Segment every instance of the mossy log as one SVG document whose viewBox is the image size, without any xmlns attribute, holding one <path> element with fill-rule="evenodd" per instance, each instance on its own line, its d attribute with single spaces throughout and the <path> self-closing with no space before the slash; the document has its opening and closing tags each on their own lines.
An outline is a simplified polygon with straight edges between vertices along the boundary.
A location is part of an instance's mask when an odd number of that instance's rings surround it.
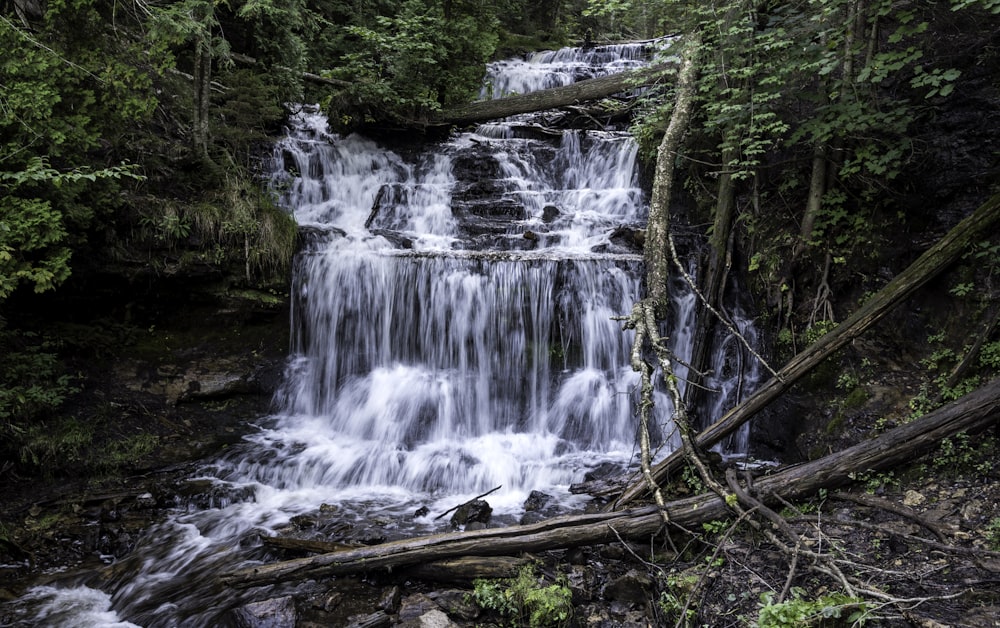
<svg viewBox="0 0 1000 628">
<path fill-rule="evenodd" d="M 1000 219 L 1000 195 L 996 195 L 959 223 L 940 240 L 866 302 L 850 317 L 794 357 L 771 379 L 759 388 L 756 392 L 696 436 L 695 443 L 699 448 L 708 448 L 725 438 L 828 357 L 875 324 L 920 287 L 943 271 L 965 253 L 974 242 L 991 234 L 993 227 Z M 662 483 L 669 473 L 679 468 L 685 457 L 679 449 L 656 464 L 652 471 L 653 480 Z M 645 479 L 637 477 L 610 507 L 621 508 L 647 493 L 648 488 Z"/>
<path fill-rule="evenodd" d="M 241 588 L 323 577 L 392 570 L 437 561 L 473 556 L 500 556 L 614 542 L 625 539 L 643 540 L 661 532 L 664 523 L 660 507 L 648 506 L 621 511 L 563 516 L 528 525 L 441 534 L 402 540 L 275 563 L 254 565 L 223 574 L 220 580 L 226 585 Z M 791 467 L 758 480 L 753 489 L 764 503 L 774 503 L 776 494 L 790 501 L 808 497 L 821 488 L 830 488 L 846 484 L 854 473 L 889 469 L 931 449 L 942 439 L 960 432 L 980 430 L 1000 419 L 1000 379 L 995 379 L 979 389 L 910 423 L 818 460 Z M 690 527 L 709 521 L 729 517 L 731 513 L 724 500 L 713 492 L 667 503 L 665 509 L 671 522 L 679 526 Z"/>
<path fill-rule="evenodd" d="M 658 64 L 653 66 L 580 81 L 572 84 L 498 99 L 478 101 L 440 112 L 431 120 L 431 124 L 463 125 L 505 118 L 510 116 L 574 105 L 607 97 L 658 82 L 671 64 Z"/>
</svg>

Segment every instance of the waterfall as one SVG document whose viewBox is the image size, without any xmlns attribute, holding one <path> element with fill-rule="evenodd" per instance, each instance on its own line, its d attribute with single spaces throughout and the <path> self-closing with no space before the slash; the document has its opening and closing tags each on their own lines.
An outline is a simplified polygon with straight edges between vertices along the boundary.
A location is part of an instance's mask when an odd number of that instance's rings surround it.
<svg viewBox="0 0 1000 628">
<path fill-rule="evenodd" d="M 275 398 L 275 413 L 227 455 L 206 465 L 195 480 L 211 487 L 206 506 L 181 505 L 167 521 L 154 527 L 109 577 L 81 577 L 65 587 L 37 587 L 18 602 L 26 627 L 40 621 L 53 625 L 158 626 L 211 626 L 253 592 L 221 591 L 209 584 L 217 574 L 263 557 L 255 538 L 288 524 L 296 516 L 333 507 L 344 521 L 382 519 L 399 535 L 440 529 L 433 516 L 499 485 L 489 499 L 496 515 L 515 522 L 530 491 L 544 491 L 563 509 L 579 508 L 585 498 L 570 494 L 567 487 L 601 465 L 632 468 L 637 459 L 636 409 L 638 378 L 629 365 L 631 337 L 619 320 L 641 296 L 641 251 L 616 236 L 622 228 L 643 229 L 648 202 L 638 182 L 637 146 L 625 130 L 541 132 L 530 115 L 461 133 L 419 150 L 397 150 L 363 137 L 330 135 L 323 114 L 304 106 L 273 153 L 273 185 L 302 228 L 305 243 L 295 262 L 291 302 L 292 343 L 284 381 Z M 642 64 L 649 45 L 562 50 L 491 65 L 483 97 L 533 90 Z M 678 357 L 689 357 L 696 299 L 678 282 L 666 332 Z M 713 385 L 720 409 L 745 371 L 730 346 L 719 349 Z M 661 455 L 677 446 L 668 397 L 657 392 L 654 439 Z"/>
</svg>

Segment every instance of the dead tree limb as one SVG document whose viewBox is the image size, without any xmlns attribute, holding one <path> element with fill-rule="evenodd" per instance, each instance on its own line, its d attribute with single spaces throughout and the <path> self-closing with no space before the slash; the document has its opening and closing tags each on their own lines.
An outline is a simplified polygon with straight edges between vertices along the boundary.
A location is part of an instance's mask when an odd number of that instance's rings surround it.
<svg viewBox="0 0 1000 628">
<path fill-rule="evenodd" d="M 441 534 L 397 541 L 270 564 L 253 565 L 221 575 L 222 583 L 235 587 L 250 587 L 305 579 L 393 569 L 434 561 L 469 556 L 501 556 L 586 545 L 609 543 L 622 539 L 645 539 L 660 532 L 664 524 L 659 507 L 647 506 L 626 511 L 564 516 L 529 525 Z M 775 503 L 778 494 L 791 501 L 808 497 L 821 488 L 831 488 L 848 483 L 850 474 L 866 470 L 881 471 L 906 462 L 936 446 L 941 439 L 963 431 L 982 429 L 1000 419 L 1000 379 L 994 379 L 979 389 L 914 421 L 822 459 L 794 466 L 757 481 L 755 485 L 761 503 Z M 687 527 L 729 516 L 731 511 L 723 498 L 712 492 L 668 503 L 666 507 L 672 524 Z"/>
<path fill-rule="evenodd" d="M 995 195 L 963 220 L 842 323 L 791 359 L 777 374 L 747 399 L 697 435 L 695 443 L 699 448 L 708 448 L 732 433 L 817 365 L 886 316 L 890 311 L 928 281 L 939 274 L 960 257 L 972 243 L 988 234 L 1000 218 L 1000 195 Z M 683 452 L 675 451 L 658 463 L 653 470 L 653 478 L 659 483 L 682 462 Z M 631 483 L 612 507 L 620 509 L 646 493 L 647 486 L 645 477 Z"/>
<path fill-rule="evenodd" d="M 503 486 L 498 484 L 498 486 L 463 503 L 457 505 L 441 513 L 434 518 L 436 520 L 440 519 L 446 515 L 464 506 L 471 504 L 477 500 L 489 495 L 498 490 Z"/>
</svg>

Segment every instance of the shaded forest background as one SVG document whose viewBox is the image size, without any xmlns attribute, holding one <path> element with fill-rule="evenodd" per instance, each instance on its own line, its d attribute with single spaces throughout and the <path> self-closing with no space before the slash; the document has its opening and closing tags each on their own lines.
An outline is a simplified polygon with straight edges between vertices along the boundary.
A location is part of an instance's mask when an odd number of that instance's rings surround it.
<svg viewBox="0 0 1000 628">
<path fill-rule="evenodd" d="M 827 331 L 961 219 L 997 192 L 1000 59 L 999 1 L 806 0 L 796 3 L 743 1 L 481 1 L 187 0 L 176 1 L 4 0 L 0 5 L 0 333 L 0 473 L 56 475 L 127 468 L 159 445 L 153 437 L 116 430 L 113 407 L 97 418 L 87 389 L 90 376 L 127 346 L 152 351 L 177 350 L 178 345 L 141 346 L 164 316 L 202 298 L 250 309 L 282 306 L 297 228 L 261 175 L 291 103 L 320 103 L 336 131 L 376 133 L 390 141 L 420 141 L 425 123 L 478 94 L 486 61 L 544 48 L 699 33 L 699 70 L 693 119 L 673 164 L 682 185 L 672 204 L 683 219 L 674 228 L 694 249 L 705 244 L 703 266 L 731 276 L 752 295 L 777 365 Z M 1000 243 L 995 236 L 977 244 L 933 292 L 933 312 L 911 311 L 873 352 L 888 352 L 910 367 L 916 394 L 900 404 L 919 414 L 978 387 L 1000 371 L 997 284 Z M 637 98 L 606 99 L 590 112 L 597 117 L 629 115 L 650 170 L 672 109 L 674 76 L 668 62 L 661 79 Z M 868 356 L 844 354 L 813 378 L 806 393 L 837 395 L 828 405 L 842 409 L 866 400 L 865 378 L 876 367 Z M 843 431 L 843 413 L 829 412 L 826 441 Z M 794 452 L 803 458 L 830 445 L 817 436 Z M 778 454 L 792 455 L 788 444 L 771 443 Z"/>
</svg>

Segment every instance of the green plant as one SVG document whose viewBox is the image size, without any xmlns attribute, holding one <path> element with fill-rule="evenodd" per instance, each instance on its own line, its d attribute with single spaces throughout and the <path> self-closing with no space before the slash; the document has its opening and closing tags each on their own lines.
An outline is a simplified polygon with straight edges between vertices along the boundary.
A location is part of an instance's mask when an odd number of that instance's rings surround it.
<svg viewBox="0 0 1000 628">
<path fill-rule="evenodd" d="M 758 628 L 798 628 L 809 625 L 815 625 L 821 620 L 838 619 L 849 626 L 864 626 L 868 617 L 868 609 L 864 600 L 838 593 L 828 594 L 811 601 L 805 597 L 806 592 L 798 587 L 793 587 L 791 598 L 780 603 L 774 602 L 775 592 L 766 592 L 761 594 L 757 624 Z"/>
<path fill-rule="evenodd" d="M 0 447 L 6 458 L 28 464 L 39 465 L 77 450 L 82 439 L 80 426 L 64 429 L 59 428 L 53 418 L 67 396 L 77 391 L 73 376 L 65 371 L 57 356 L 58 343 L 50 338 L 31 332 L 3 329 L 0 318 L 0 354 L 5 355 L 0 367 Z"/>
<path fill-rule="evenodd" d="M 993 551 L 1000 551 L 1000 517 L 995 517 L 986 525 L 987 541 L 989 548 Z"/>
<path fill-rule="evenodd" d="M 532 628 L 543 628 L 567 626 L 572 615 L 572 594 L 563 576 L 557 579 L 556 583 L 546 586 L 541 586 L 533 564 L 523 566 L 516 578 L 491 580 L 481 579 L 474 580 L 473 600 L 482 608 L 494 611 L 512 626 L 528 626 Z"/>
<path fill-rule="evenodd" d="M 951 437 L 941 439 L 935 452 L 932 457 L 932 466 L 939 471 L 945 471 L 956 474 L 969 473 L 984 475 L 990 471 L 997 443 L 995 438 L 989 437 L 978 439 L 975 445 L 967 432 L 961 432 Z"/>
<path fill-rule="evenodd" d="M 689 573 L 685 574 L 673 574 L 667 577 L 665 589 L 661 592 L 658 602 L 661 611 L 672 624 L 676 623 L 677 619 L 683 617 L 682 626 L 691 626 L 697 615 L 696 609 L 691 608 L 688 599 L 699 581 L 699 576 Z"/>
<path fill-rule="evenodd" d="M 692 465 L 686 465 L 681 472 L 681 478 L 685 486 L 691 491 L 695 493 L 700 493 L 704 491 L 705 487 L 701 477 L 696 468 Z"/>
<path fill-rule="evenodd" d="M 895 477 L 894 472 L 890 471 L 886 472 L 878 472 L 870 469 L 859 473 L 852 472 L 847 475 L 850 479 L 864 484 L 866 492 L 873 493 L 890 486 L 895 486 L 899 484 L 899 479 Z"/>
</svg>

